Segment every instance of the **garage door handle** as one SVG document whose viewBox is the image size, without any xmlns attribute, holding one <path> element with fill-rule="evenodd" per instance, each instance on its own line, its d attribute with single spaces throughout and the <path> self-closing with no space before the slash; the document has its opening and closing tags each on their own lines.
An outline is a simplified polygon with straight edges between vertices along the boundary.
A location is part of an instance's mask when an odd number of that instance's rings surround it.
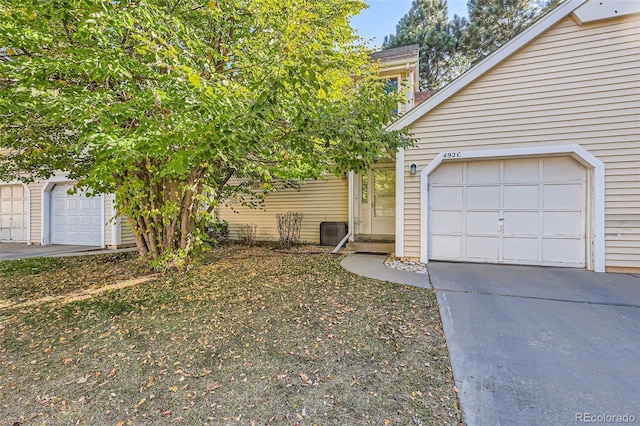
<svg viewBox="0 0 640 426">
<path fill-rule="evenodd" d="M 504 218 L 499 218 L 498 221 L 498 230 L 501 234 L 504 230 Z"/>
</svg>

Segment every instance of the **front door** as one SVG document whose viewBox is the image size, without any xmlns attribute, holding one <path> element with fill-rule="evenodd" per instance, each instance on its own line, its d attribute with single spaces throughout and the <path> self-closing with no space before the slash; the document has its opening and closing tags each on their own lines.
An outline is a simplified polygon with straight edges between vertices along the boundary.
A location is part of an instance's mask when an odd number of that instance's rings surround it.
<svg viewBox="0 0 640 426">
<path fill-rule="evenodd" d="M 357 198 L 359 202 L 358 234 L 385 235 L 395 235 L 395 168 L 386 168 L 376 168 L 365 174 L 360 175 L 359 189 Z"/>
</svg>

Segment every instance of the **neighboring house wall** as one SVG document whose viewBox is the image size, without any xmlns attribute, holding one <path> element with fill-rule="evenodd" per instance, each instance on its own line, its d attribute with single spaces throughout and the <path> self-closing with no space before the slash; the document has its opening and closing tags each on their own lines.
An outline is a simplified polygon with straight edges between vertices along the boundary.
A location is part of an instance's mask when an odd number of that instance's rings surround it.
<svg viewBox="0 0 640 426">
<path fill-rule="evenodd" d="M 43 183 L 39 181 L 29 184 L 31 192 L 30 202 L 31 214 L 30 218 L 31 230 L 31 243 L 33 244 L 40 245 L 42 240 L 42 198 L 41 196 Z"/>
<path fill-rule="evenodd" d="M 219 218 L 228 221 L 231 239 L 238 239 L 240 233 L 247 224 L 257 225 L 257 239 L 262 240 L 278 240 L 276 213 L 299 212 L 305 214 L 302 220 L 301 241 L 312 243 L 319 243 L 319 227 L 321 222 L 348 222 L 348 180 L 329 175 L 326 180 L 309 181 L 302 184 L 300 191 L 292 188 L 283 189 L 270 194 L 262 207 L 253 209 L 241 206 L 238 202 L 233 202 L 228 206 L 223 206 L 219 208 L 217 213 Z"/>
<path fill-rule="evenodd" d="M 408 172 L 409 164 L 417 163 L 421 171 L 440 153 L 445 152 L 578 144 L 605 164 L 605 263 L 608 270 L 621 270 L 639 267 L 640 253 L 640 59 L 640 28 L 637 14 L 580 26 L 570 17 L 564 18 L 546 32 L 415 122 L 410 130 L 418 141 L 418 147 L 404 151 L 404 170 Z M 405 171 L 404 242 L 404 257 L 421 257 L 421 192 L 419 176 L 411 176 Z"/>
</svg>

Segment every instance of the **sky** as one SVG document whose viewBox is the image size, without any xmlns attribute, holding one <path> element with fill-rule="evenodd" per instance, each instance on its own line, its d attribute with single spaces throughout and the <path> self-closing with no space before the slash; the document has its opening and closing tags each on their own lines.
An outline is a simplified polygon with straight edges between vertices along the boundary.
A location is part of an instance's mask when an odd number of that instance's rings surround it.
<svg viewBox="0 0 640 426">
<path fill-rule="evenodd" d="M 370 43 L 371 47 L 380 47 L 384 39 L 385 35 L 394 34 L 396 26 L 401 17 L 405 15 L 409 10 L 411 6 L 412 0 L 364 0 L 370 7 L 364 10 L 357 16 L 353 18 L 351 22 L 353 27 L 357 30 L 360 36 L 368 40 L 374 38 L 374 40 Z M 467 0 L 447 0 L 449 19 L 456 15 L 467 17 Z"/>
</svg>

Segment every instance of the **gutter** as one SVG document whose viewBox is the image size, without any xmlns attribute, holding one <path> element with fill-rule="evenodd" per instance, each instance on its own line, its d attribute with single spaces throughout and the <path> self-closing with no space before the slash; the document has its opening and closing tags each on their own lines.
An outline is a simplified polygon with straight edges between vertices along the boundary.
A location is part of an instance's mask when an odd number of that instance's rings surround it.
<svg viewBox="0 0 640 426">
<path fill-rule="evenodd" d="M 333 254 L 337 254 L 340 249 L 352 235 L 352 232 L 348 232 L 347 234 L 333 250 L 331 253 Z"/>
</svg>

